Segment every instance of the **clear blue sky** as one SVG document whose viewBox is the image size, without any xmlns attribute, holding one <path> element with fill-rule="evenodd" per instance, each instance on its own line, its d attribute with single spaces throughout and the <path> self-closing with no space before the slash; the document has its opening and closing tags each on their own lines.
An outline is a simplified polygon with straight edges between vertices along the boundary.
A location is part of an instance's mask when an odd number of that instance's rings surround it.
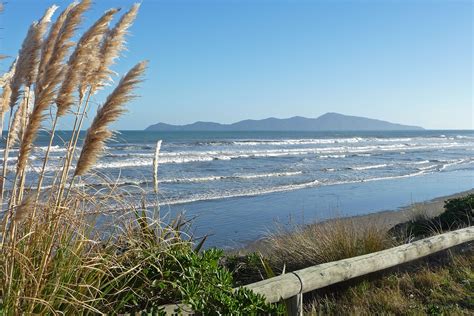
<svg viewBox="0 0 474 316">
<path fill-rule="evenodd" d="M 297 115 L 315 117 L 329 111 L 364 116 L 437 129 L 473 129 L 473 3 L 469 1 L 279 1 L 143 0 L 141 11 L 129 37 L 129 50 L 114 69 L 121 73 L 141 59 L 150 59 L 146 81 L 138 92 L 142 97 L 128 106 L 131 112 L 114 126 L 121 129 L 140 129 L 159 121 L 182 124 L 201 120 L 228 123 L 248 118 L 289 117 Z M 64 8 L 69 1 L 55 0 L 10 0 L 0 18 L 0 52 L 15 55 L 31 21 L 38 18 L 48 5 L 55 3 Z M 129 7 L 134 1 L 124 0 L 97 0 L 87 19 L 87 25 L 109 7 Z M 3 62 L 0 69 L 8 68 L 8 62 Z M 97 102 L 105 96 L 98 95 Z"/>
</svg>

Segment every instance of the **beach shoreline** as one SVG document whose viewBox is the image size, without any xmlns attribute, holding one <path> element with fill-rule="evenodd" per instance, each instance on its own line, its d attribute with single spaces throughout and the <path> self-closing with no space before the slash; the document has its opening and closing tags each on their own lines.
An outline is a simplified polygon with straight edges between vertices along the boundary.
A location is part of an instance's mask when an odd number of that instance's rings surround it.
<svg viewBox="0 0 474 316">
<path fill-rule="evenodd" d="M 335 218 L 304 224 L 301 226 L 306 226 L 319 225 L 323 223 L 329 223 L 335 221 L 350 221 L 363 228 L 366 225 L 377 225 L 379 228 L 388 230 L 398 224 L 408 221 L 418 215 L 423 215 L 429 218 L 432 218 L 440 214 L 444 211 L 444 204 L 446 200 L 465 196 L 470 194 L 474 194 L 474 188 L 469 190 L 464 191 L 448 195 L 445 195 L 424 201 L 418 202 L 392 210 L 385 210 L 372 213 L 349 216 Z M 242 247 L 229 250 L 232 253 L 245 254 L 258 251 L 262 252 L 266 249 L 265 245 L 267 242 L 267 237 L 262 237 L 262 238 L 252 241 Z"/>
</svg>

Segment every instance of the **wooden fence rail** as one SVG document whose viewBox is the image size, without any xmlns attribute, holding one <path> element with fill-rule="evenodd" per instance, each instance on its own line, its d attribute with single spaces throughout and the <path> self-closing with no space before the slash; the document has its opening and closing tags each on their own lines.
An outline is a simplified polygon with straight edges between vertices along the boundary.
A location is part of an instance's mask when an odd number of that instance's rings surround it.
<svg viewBox="0 0 474 316">
<path fill-rule="evenodd" d="M 288 300 L 291 315 L 302 315 L 302 294 L 357 277 L 379 271 L 415 260 L 458 245 L 474 240 L 474 226 L 423 239 L 418 241 L 377 252 L 347 259 L 322 264 L 310 267 L 247 285 L 246 287 L 266 297 L 267 302 L 272 303 L 278 302 L 284 300 Z"/>
<path fill-rule="evenodd" d="M 289 315 L 303 315 L 303 294 L 315 290 L 344 281 L 406 263 L 470 241 L 474 241 L 474 226 L 445 233 L 374 253 L 313 266 L 247 285 L 245 287 L 265 296 L 267 302 L 272 303 L 286 301 Z M 190 310 L 182 305 L 165 305 L 165 312 L 172 314 L 175 309 Z"/>
</svg>

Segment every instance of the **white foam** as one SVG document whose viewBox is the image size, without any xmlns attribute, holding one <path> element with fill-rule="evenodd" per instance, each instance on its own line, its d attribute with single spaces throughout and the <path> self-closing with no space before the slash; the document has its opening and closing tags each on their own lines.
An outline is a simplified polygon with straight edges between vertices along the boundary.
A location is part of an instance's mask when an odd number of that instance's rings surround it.
<svg viewBox="0 0 474 316">
<path fill-rule="evenodd" d="M 355 167 L 351 167 L 350 169 L 355 170 L 365 170 L 376 169 L 383 168 L 389 166 L 386 164 L 379 164 L 377 165 L 360 166 Z"/>
<path fill-rule="evenodd" d="M 280 177 L 293 176 L 302 174 L 302 171 L 296 171 L 294 172 L 278 172 L 274 173 L 254 174 L 240 174 L 224 176 L 209 176 L 205 177 L 185 178 L 165 179 L 159 182 L 166 183 L 177 183 L 198 182 L 203 182 L 220 180 L 235 179 L 239 179 L 246 180 L 262 178 L 276 177 Z"/>
<path fill-rule="evenodd" d="M 414 177 L 428 173 L 425 171 L 419 171 L 414 173 L 404 175 L 383 177 L 371 178 L 359 180 L 342 181 L 325 183 L 314 180 L 307 182 L 297 184 L 293 184 L 274 187 L 230 192 L 226 192 L 218 194 L 212 193 L 195 195 L 183 198 L 169 199 L 162 202 L 168 205 L 186 204 L 201 201 L 208 201 L 232 198 L 241 197 L 258 196 L 273 193 L 298 190 L 308 188 L 319 186 L 325 186 L 347 184 L 387 180 Z"/>
<path fill-rule="evenodd" d="M 461 159 L 457 160 L 443 161 L 446 162 L 439 170 L 441 171 L 444 170 L 449 167 L 452 166 L 465 163 L 468 162 L 468 163 L 471 162 L 470 159 Z"/>
<path fill-rule="evenodd" d="M 322 159 L 331 158 L 344 158 L 347 156 L 345 155 L 321 155 L 318 157 Z"/>
<path fill-rule="evenodd" d="M 426 170 L 422 170 L 414 173 L 403 175 L 394 176 L 382 177 L 370 178 L 359 181 L 361 182 L 365 182 L 376 181 L 387 180 L 396 179 L 413 177 L 422 175 L 427 173 L 427 171 Z"/>
<path fill-rule="evenodd" d="M 421 164 L 425 164 L 431 162 L 428 160 L 421 160 L 423 161 L 418 161 L 406 163 L 410 165 L 412 164 L 416 165 Z"/>
<path fill-rule="evenodd" d="M 350 138 L 320 139 L 291 139 L 273 140 L 269 139 L 259 140 L 251 140 L 235 141 L 231 144 L 242 146 L 253 146 L 270 145 L 274 146 L 297 145 L 325 144 L 346 143 L 357 143 L 367 141 L 371 140 L 358 137 L 354 137 Z"/>
<path fill-rule="evenodd" d="M 64 146 L 54 145 L 53 147 L 52 145 L 49 151 L 52 152 L 66 152 L 67 150 L 68 149 Z M 48 148 L 48 146 L 42 146 L 38 147 L 35 147 L 35 150 L 40 150 L 38 151 L 46 152 Z M 80 150 L 80 149 L 81 148 L 77 149 Z"/>
<path fill-rule="evenodd" d="M 433 169 L 439 166 L 437 165 L 430 165 L 423 167 L 419 167 L 416 169 L 421 170 L 428 170 Z"/>
<path fill-rule="evenodd" d="M 306 188 L 312 187 L 320 185 L 320 181 L 314 180 L 312 181 L 298 184 L 294 184 L 275 187 L 259 189 L 245 190 L 241 191 L 227 192 L 220 194 L 203 194 L 190 196 L 190 197 L 165 200 L 164 204 L 170 205 L 185 204 L 201 201 L 207 201 L 225 199 L 238 197 L 257 196 L 278 192 L 291 191 Z"/>
</svg>

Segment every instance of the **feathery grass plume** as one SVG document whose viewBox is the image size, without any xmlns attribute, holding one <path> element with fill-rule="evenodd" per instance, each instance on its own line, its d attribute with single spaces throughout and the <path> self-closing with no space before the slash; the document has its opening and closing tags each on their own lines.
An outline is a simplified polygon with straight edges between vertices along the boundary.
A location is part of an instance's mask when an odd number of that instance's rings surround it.
<svg viewBox="0 0 474 316">
<path fill-rule="evenodd" d="M 61 81 L 63 72 L 62 61 L 71 46 L 69 42 L 75 31 L 82 20 L 82 16 L 86 10 L 90 7 L 90 0 L 83 0 L 72 8 L 68 14 L 59 34 L 55 44 L 55 49 L 47 65 L 45 73 L 44 80 L 36 86 L 35 99 L 33 109 L 29 117 L 29 121 L 22 140 L 18 159 L 17 170 L 20 172 L 25 168 L 28 157 L 32 149 L 33 143 L 41 126 L 45 111 L 52 103 L 56 95 L 56 87 Z"/>
<path fill-rule="evenodd" d="M 13 76 L 11 85 L 12 91 L 10 103 L 10 107 L 14 107 L 18 100 L 20 93 L 21 85 L 31 86 L 36 79 L 38 63 L 39 63 L 39 53 L 42 42 L 42 38 L 52 15 L 57 8 L 56 6 L 51 6 L 45 13 L 40 21 L 40 22 L 35 21 L 31 24 L 26 37 L 19 52 L 17 64 L 14 76 Z"/>
<path fill-rule="evenodd" d="M 10 109 L 9 104 L 11 92 L 11 89 L 10 84 L 4 85 L 1 97 L 1 103 L 0 108 L 1 106 L 2 115 L 8 111 Z"/>
<path fill-rule="evenodd" d="M 11 81 L 14 75 L 16 68 L 18 58 L 16 58 L 10 67 L 9 71 L 2 75 L 0 79 L 0 87 L 2 87 L 2 93 L 0 97 L 0 138 L 2 137 L 3 133 L 4 121 L 5 113 L 7 113 L 10 107 L 11 91 L 12 93 L 11 86 Z"/>
<path fill-rule="evenodd" d="M 60 89 L 56 100 L 58 116 L 63 116 L 67 111 L 75 102 L 74 96 L 75 88 L 80 85 L 81 75 L 84 67 L 88 67 L 88 59 L 96 49 L 107 30 L 109 24 L 113 17 L 118 11 L 117 9 L 110 9 L 103 14 L 89 29 L 88 31 L 83 34 L 77 45 L 75 50 L 69 58 L 68 67 L 63 83 Z"/>
<path fill-rule="evenodd" d="M 91 88 L 93 93 L 102 87 L 111 74 L 109 67 L 114 63 L 115 59 L 119 57 L 120 53 L 125 48 L 125 36 L 127 35 L 129 27 L 131 26 L 137 15 L 140 5 L 139 3 L 135 3 L 129 11 L 124 14 L 114 27 L 107 34 L 101 47 L 99 68 L 91 76 Z"/>
<path fill-rule="evenodd" d="M 42 46 L 40 62 L 38 69 L 38 81 L 42 82 L 46 71 L 46 68 L 52 58 L 53 52 L 56 54 L 56 44 L 65 24 L 68 19 L 70 11 L 78 4 L 75 2 L 73 2 L 62 12 L 54 23 L 51 27 L 48 35 L 44 41 Z M 65 45 L 64 43 L 60 45 Z"/>
<path fill-rule="evenodd" d="M 9 103 L 10 105 L 11 89 L 10 84 L 6 84 L 3 88 L 1 97 L 0 98 L 0 112 L 1 110 L 0 117 L 0 138 L 2 137 L 3 131 L 5 113 L 7 113 L 10 108 Z"/>
<path fill-rule="evenodd" d="M 17 167 L 17 171 L 20 172 L 25 168 L 29 155 L 32 149 L 33 143 L 41 126 L 45 113 L 46 109 L 50 106 L 52 100 L 54 99 L 55 93 L 54 89 L 46 89 L 41 91 L 40 95 L 36 96 L 34 106 L 29 118 L 28 124 L 25 130 L 21 144 L 19 154 Z"/>
<path fill-rule="evenodd" d="M 22 127 L 21 125 L 22 121 L 26 115 L 27 109 L 27 102 L 24 98 L 22 102 L 16 111 L 13 117 L 12 123 L 9 130 L 9 135 L 6 148 L 10 149 L 14 146 L 19 139 L 20 132 Z"/>
<path fill-rule="evenodd" d="M 39 59 L 39 54 L 43 37 L 52 16 L 57 8 L 58 7 L 53 5 L 52 7 L 48 8 L 39 22 L 35 21 L 32 24 L 29 29 L 26 37 L 19 52 L 17 71 L 16 71 L 12 81 L 12 94 L 10 107 L 13 107 L 17 102 L 22 84 L 30 87 L 36 78 Z"/>
<path fill-rule="evenodd" d="M 47 87 L 54 89 L 61 81 L 64 74 L 63 70 L 64 66 L 62 63 L 69 51 L 69 49 L 75 44 L 69 39 L 71 39 L 82 21 L 83 15 L 90 6 L 92 0 L 84 0 L 79 3 L 73 3 L 66 9 L 67 13 L 64 13 L 66 17 L 60 28 L 59 32 L 54 42 L 54 47 L 53 52 L 50 56 L 45 54 L 41 55 L 48 60 L 39 62 L 45 66 L 41 66 L 44 70 L 40 79 L 36 86 L 36 95 L 39 95 L 42 90 Z M 57 27 L 53 27 L 51 31 L 55 31 Z M 62 18 L 63 14 L 58 18 Z"/>
<path fill-rule="evenodd" d="M 81 78 L 79 88 L 78 88 L 80 99 L 82 99 L 86 92 L 89 86 L 91 86 L 94 81 L 95 75 L 95 71 L 100 67 L 102 62 L 101 57 L 101 50 L 100 48 L 103 44 L 109 31 L 108 27 L 101 36 L 96 38 L 96 42 L 92 43 L 91 42 L 91 46 L 99 49 L 91 49 L 87 56 L 89 58 L 84 62 L 88 66 L 82 68 Z M 120 11 L 120 9 L 117 9 L 116 13 Z"/>
<path fill-rule="evenodd" d="M 0 87 L 3 87 L 11 82 L 12 78 L 13 77 L 16 70 L 16 68 L 18 57 L 12 62 L 8 72 L 4 73 L 0 78 Z"/>
<path fill-rule="evenodd" d="M 154 158 L 153 163 L 153 169 L 154 191 L 156 193 L 158 193 L 158 165 L 159 153 L 161 148 L 162 140 L 158 140 L 156 146 Z"/>
<path fill-rule="evenodd" d="M 25 64 L 21 66 L 25 68 L 25 86 L 31 86 L 35 82 L 38 72 L 38 67 L 40 60 L 40 53 L 43 42 L 43 39 L 52 17 L 52 16 L 58 7 L 54 5 L 47 9 L 45 13 L 39 22 L 35 24 L 33 36 L 32 40 L 31 45 L 27 46 L 28 51 L 26 53 L 28 57 L 25 61 Z"/>
<path fill-rule="evenodd" d="M 107 98 L 105 102 L 99 109 L 90 127 L 87 132 L 81 152 L 75 170 L 74 176 L 81 176 L 88 172 L 96 162 L 98 156 L 103 150 L 105 141 L 111 137 L 112 133 L 108 128 L 109 124 L 118 119 L 119 116 L 125 112 L 124 104 L 135 97 L 130 93 L 142 80 L 141 78 L 145 70 L 147 62 L 143 61 L 133 67 L 121 80 L 115 89 Z"/>
<path fill-rule="evenodd" d="M 37 26 L 37 22 L 33 22 L 29 29 L 26 37 L 19 52 L 16 69 L 11 82 L 11 88 L 10 107 L 13 108 L 16 104 L 20 95 L 20 90 L 23 84 L 26 80 L 27 66 L 29 57 L 28 53 L 34 45 L 34 34 L 36 31 Z"/>
</svg>

